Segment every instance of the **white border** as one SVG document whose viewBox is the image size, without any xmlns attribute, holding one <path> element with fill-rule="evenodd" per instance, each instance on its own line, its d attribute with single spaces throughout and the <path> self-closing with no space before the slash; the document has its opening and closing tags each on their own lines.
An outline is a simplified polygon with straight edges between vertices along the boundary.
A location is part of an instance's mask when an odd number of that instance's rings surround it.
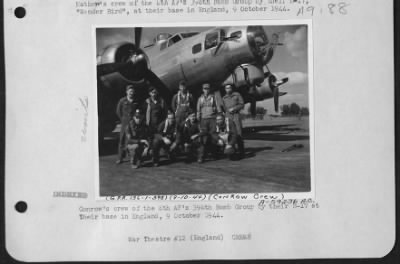
<svg viewBox="0 0 400 264">
<path fill-rule="evenodd" d="M 314 58 L 313 45 L 313 28 L 311 19 L 297 20 L 286 20 L 250 20 L 190 22 L 152 23 L 137 23 L 129 25 L 125 24 L 100 24 L 92 25 L 92 51 L 93 57 L 92 66 L 94 82 L 94 88 L 92 109 L 91 113 L 95 113 L 93 118 L 94 130 L 96 131 L 93 144 L 96 155 L 94 161 L 95 192 L 94 193 L 96 201 L 115 201 L 119 202 L 126 201 L 189 201 L 227 201 L 250 200 L 265 200 L 263 201 L 276 200 L 305 199 L 315 199 L 316 195 L 315 162 L 315 147 L 314 90 L 314 85 L 313 62 Z M 308 72 L 308 98 L 310 114 L 309 119 L 310 177 L 310 192 L 269 193 L 226 193 L 200 194 L 140 195 L 102 196 L 100 196 L 100 188 L 98 136 L 97 95 L 97 74 L 96 31 L 97 28 L 116 28 L 155 27 L 204 27 L 211 26 L 215 27 L 222 26 L 242 26 L 244 25 L 280 26 L 291 25 L 307 25 L 307 38 L 308 52 L 307 56 Z M 215 199 L 219 195 L 227 198 Z M 256 199 L 255 194 L 264 197 Z M 238 199 L 228 197 L 239 197 Z"/>
</svg>

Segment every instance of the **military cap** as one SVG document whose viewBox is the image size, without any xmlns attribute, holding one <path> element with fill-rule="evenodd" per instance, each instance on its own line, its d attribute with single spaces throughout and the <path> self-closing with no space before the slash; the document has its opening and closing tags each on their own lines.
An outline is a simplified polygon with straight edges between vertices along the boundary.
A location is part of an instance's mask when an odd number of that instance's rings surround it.
<svg viewBox="0 0 400 264">
<path fill-rule="evenodd" d="M 142 115 L 142 111 L 140 109 L 136 109 L 134 116 L 137 117 L 141 117 Z"/>
<path fill-rule="evenodd" d="M 207 89 L 205 88 L 210 89 L 210 84 L 208 83 L 204 83 L 202 86 L 203 89 Z"/>
<path fill-rule="evenodd" d="M 156 88 L 154 86 L 150 86 L 148 90 L 149 92 L 153 92 L 154 91 L 158 92 Z"/>
<path fill-rule="evenodd" d="M 133 89 L 135 89 L 133 85 L 129 84 L 131 85 L 127 85 L 126 87 L 126 91 L 127 91 L 131 89 L 135 90 Z"/>
</svg>

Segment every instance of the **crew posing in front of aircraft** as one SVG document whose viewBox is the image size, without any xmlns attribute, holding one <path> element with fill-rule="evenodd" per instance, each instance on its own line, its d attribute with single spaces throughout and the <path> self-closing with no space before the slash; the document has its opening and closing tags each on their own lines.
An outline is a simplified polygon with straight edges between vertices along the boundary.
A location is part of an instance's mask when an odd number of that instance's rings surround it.
<svg viewBox="0 0 400 264">
<path fill-rule="evenodd" d="M 180 148 L 186 156 L 189 162 L 195 155 L 201 164 L 204 160 L 207 145 L 216 158 L 219 151 L 231 158 L 235 151 L 235 144 L 238 144 L 239 156 L 244 157 L 244 146 L 241 132 L 242 128 L 239 112 L 243 107 L 243 99 L 239 93 L 233 91 L 231 83 L 225 86 L 226 94 L 222 99 L 222 106 L 218 103 L 214 94 L 210 90 L 210 84 L 206 83 L 202 85 L 203 93 L 197 100 L 197 114 L 193 110 L 192 105 L 193 97 L 186 89 L 185 82 L 180 82 L 180 90 L 175 96 L 172 105 L 175 111 L 169 111 L 165 118 L 166 107 L 164 101 L 158 94 L 157 90 L 153 87 L 149 87 L 149 97 L 146 101 L 147 108 L 145 122 L 138 103 L 134 99 L 135 91 L 133 86 L 127 86 L 127 96 L 121 99 L 116 111 L 122 122 L 119 146 L 119 159 L 116 163 L 120 164 L 123 158 L 122 151 L 127 150 L 130 155 L 132 168 L 137 168 L 141 166 L 144 157 L 151 147 L 153 166 L 159 166 L 160 149 L 164 150 L 169 160 L 173 161 Z M 174 113 L 179 113 L 179 123 Z"/>
<path fill-rule="evenodd" d="M 214 27 L 196 32 L 177 32 L 173 35 L 163 33 L 156 36 L 155 41 L 149 45 L 141 47 L 142 28 L 138 27 L 134 29 L 135 37 L 134 43 L 124 42 L 114 43 L 105 47 L 97 59 L 98 102 L 99 118 L 99 141 L 102 142 L 104 138 L 104 133 L 111 132 L 115 127 L 116 117 L 109 108 L 117 104 L 114 91 L 118 93 L 128 84 L 134 83 L 142 88 L 148 84 L 154 86 L 160 95 L 176 115 L 177 123 L 181 123 L 187 116 L 188 103 L 192 100 L 188 89 L 197 97 L 200 86 L 207 82 L 218 85 L 228 82 L 235 84 L 243 97 L 246 103 L 251 103 L 251 110 L 255 110 L 256 102 L 270 98 L 274 99 L 275 111 L 279 110 L 279 96 L 286 94 L 279 91 L 279 87 L 288 81 L 288 78 L 277 80 L 275 75 L 270 71 L 268 65 L 273 57 L 277 46 L 284 46 L 279 41 L 279 35 L 275 33 L 269 40 L 263 25 L 249 25 L 245 26 L 230 26 Z M 199 116 L 201 125 L 209 130 L 214 126 L 214 118 L 207 118 L 203 112 L 209 107 L 202 107 Z M 170 105 L 171 94 L 177 87 L 178 78 L 187 80 L 187 87 L 182 83 L 181 92 L 175 96 L 174 104 Z M 158 112 L 151 107 L 158 106 L 150 101 L 149 125 L 155 130 L 159 120 L 154 121 L 151 114 Z M 145 94 L 138 89 L 137 98 L 141 97 Z M 222 104 L 220 98 L 217 93 L 218 102 L 216 107 Z M 212 96 L 206 99 L 213 101 Z M 156 119 L 164 120 L 165 116 Z M 144 97 L 139 101 L 144 103 Z M 194 108 L 198 102 L 194 102 Z M 124 140 L 120 140 L 122 145 Z"/>
</svg>

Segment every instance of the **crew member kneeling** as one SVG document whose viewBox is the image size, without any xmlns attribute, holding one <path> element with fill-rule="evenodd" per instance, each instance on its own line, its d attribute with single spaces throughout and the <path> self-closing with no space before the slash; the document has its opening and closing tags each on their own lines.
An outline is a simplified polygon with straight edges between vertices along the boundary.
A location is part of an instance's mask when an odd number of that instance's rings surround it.
<svg viewBox="0 0 400 264">
<path fill-rule="evenodd" d="M 182 139 L 184 147 L 184 151 L 188 161 L 193 160 L 193 154 L 197 151 L 197 161 L 202 164 L 204 156 L 204 144 L 202 138 L 203 134 L 200 129 L 200 125 L 196 117 L 196 113 L 192 112 L 194 113 L 190 113 L 187 119 L 184 123 L 182 129 Z"/>
<path fill-rule="evenodd" d="M 156 168 L 159 164 L 159 152 L 162 147 L 165 151 L 169 160 L 174 160 L 176 150 L 179 143 L 180 135 L 178 130 L 173 112 L 168 112 L 167 119 L 160 124 L 158 128 L 158 133 L 154 135 L 153 146 L 153 164 Z"/>
<path fill-rule="evenodd" d="M 143 116 L 139 109 L 137 109 L 132 120 L 130 121 L 128 126 L 126 129 L 126 148 L 129 153 L 130 157 L 131 166 L 135 169 L 140 167 L 143 160 L 144 152 L 148 153 L 147 152 L 150 145 L 150 130 L 146 125 L 143 120 Z"/>
<path fill-rule="evenodd" d="M 226 118 L 220 114 L 216 116 L 216 127 L 215 131 L 212 135 L 212 143 L 215 147 L 215 156 L 218 157 L 218 152 L 223 149 L 223 153 L 228 156 L 229 159 L 232 159 L 232 155 L 236 152 L 235 151 L 234 147 L 237 142 L 237 135 L 236 128 L 232 121 L 228 118 Z"/>
</svg>

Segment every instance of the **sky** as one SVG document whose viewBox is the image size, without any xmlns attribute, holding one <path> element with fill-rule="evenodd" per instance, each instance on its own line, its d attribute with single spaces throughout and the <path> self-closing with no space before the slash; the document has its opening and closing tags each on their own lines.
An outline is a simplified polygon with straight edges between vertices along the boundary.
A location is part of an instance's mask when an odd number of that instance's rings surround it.
<svg viewBox="0 0 400 264">
<path fill-rule="evenodd" d="M 301 106 L 309 107 L 308 92 L 308 76 L 307 31 L 307 25 L 284 25 L 280 26 L 264 26 L 264 29 L 269 39 L 273 33 L 279 33 L 279 40 L 285 45 L 276 47 L 274 56 L 268 65 L 269 68 L 278 78 L 289 77 L 289 82 L 280 87 L 280 92 L 287 92 L 287 94 L 280 97 L 280 105 L 287 104 L 294 102 Z M 109 45 L 124 41 L 134 42 L 134 27 L 130 28 L 101 28 L 97 29 L 97 39 L 96 43 L 97 49 L 97 54 L 101 53 L 102 49 Z M 163 28 L 144 28 L 142 32 L 141 46 L 145 46 L 152 43 L 155 36 L 159 33 L 168 33 L 173 34 L 178 32 L 193 31 L 205 31 L 211 27 L 165 27 Z M 267 113 L 271 114 L 275 113 L 273 109 L 273 99 L 268 99 L 261 102 L 257 102 L 257 106 L 261 106 L 267 109 Z"/>
</svg>

